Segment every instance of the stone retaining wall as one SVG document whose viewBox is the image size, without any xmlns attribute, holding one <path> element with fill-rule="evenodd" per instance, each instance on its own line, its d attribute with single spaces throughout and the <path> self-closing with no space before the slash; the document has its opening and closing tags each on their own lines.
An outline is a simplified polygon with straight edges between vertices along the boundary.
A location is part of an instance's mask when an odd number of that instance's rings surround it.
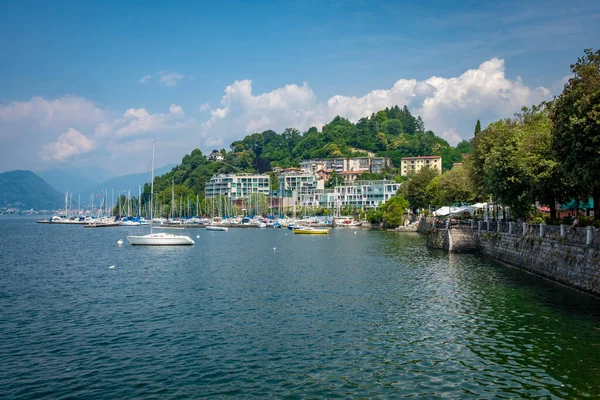
<svg viewBox="0 0 600 400">
<path fill-rule="evenodd" d="M 474 230 L 472 233 L 481 253 L 488 257 L 517 267 L 600 297 L 600 249 L 588 246 L 568 243 L 531 236 L 521 236 L 510 234 L 494 232 L 478 231 Z"/>
<path fill-rule="evenodd" d="M 600 248 L 593 246 L 568 242 L 561 239 L 551 239 L 534 234 L 525 235 L 473 229 L 433 229 L 428 232 L 427 246 L 431 248 L 443 249 L 452 252 L 459 252 L 477 250 L 487 257 L 519 268 L 594 295 L 600 297 Z"/>
</svg>

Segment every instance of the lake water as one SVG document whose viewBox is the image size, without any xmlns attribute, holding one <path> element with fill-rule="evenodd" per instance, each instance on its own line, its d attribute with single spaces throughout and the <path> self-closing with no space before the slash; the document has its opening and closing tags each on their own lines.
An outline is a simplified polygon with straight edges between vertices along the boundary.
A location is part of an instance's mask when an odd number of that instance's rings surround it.
<svg viewBox="0 0 600 400">
<path fill-rule="evenodd" d="M 0 220 L 0 392 L 3 398 L 294 398 L 399 398 L 403 397 L 484 398 L 567 398 L 600 397 L 600 301 L 577 292 L 474 255 L 454 255 L 426 249 L 424 236 L 360 230 L 333 230 L 330 236 L 293 235 L 290 231 L 273 229 L 231 229 L 227 232 L 189 231 L 197 244 L 192 247 L 167 248 L 117 246 L 117 240 L 129 232 L 145 233 L 147 228 L 86 229 L 76 226 L 36 224 L 34 219 L 2 216 Z"/>
</svg>

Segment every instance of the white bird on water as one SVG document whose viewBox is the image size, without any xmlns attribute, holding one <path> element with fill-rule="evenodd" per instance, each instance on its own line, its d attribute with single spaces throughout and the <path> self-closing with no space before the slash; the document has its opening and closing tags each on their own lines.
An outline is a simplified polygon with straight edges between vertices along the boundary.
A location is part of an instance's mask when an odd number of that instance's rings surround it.
<svg viewBox="0 0 600 400">
<path fill-rule="evenodd" d="M 113 265 L 108 267 L 110 268 L 108 269 L 115 269 L 115 266 Z"/>
<path fill-rule="evenodd" d="M 124 245 L 123 244 L 123 240 L 121 239 L 120 238 L 117 242 L 118 246 Z"/>
<path fill-rule="evenodd" d="M 200 235 L 197 235 L 196 238 L 200 238 Z"/>
</svg>

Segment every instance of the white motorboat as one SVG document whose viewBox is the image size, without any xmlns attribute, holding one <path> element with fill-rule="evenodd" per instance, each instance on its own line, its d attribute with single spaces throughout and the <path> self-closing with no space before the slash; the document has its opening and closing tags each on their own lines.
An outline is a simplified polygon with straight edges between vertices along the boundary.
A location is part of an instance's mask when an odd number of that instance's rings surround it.
<svg viewBox="0 0 600 400">
<path fill-rule="evenodd" d="M 206 230 L 209 231 L 226 231 L 229 229 L 226 227 L 220 226 L 208 225 L 207 227 L 206 225 Z"/>
<path fill-rule="evenodd" d="M 124 220 L 119 221 L 119 225 L 122 226 L 139 226 L 141 225 L 140 221 L 136 221 L 127 219 L 122 219 Z"/>
<path fill-rule="evenodd" d="M 195 243 L 193 239 L 186 235 L 178 235 L 170 233 L 166 233 L 162 232 L 154 233 L 152 224 L 150 224 L 150 233 L 146 235 L 127 235 L 126 237 L 129 242 L 133 245 L 160 246 L 185 245 L 194 245 Z M 152 209 L 154 174 L 154 163 L 155 159 L 154 155 L 155 151 L 155 142 L 153 142 L 152 165 L 152 178 L 150 198 L 150 211 Z M 152 216 L 150 216 L 150 220 L 152 221 Z"/>
</svg>

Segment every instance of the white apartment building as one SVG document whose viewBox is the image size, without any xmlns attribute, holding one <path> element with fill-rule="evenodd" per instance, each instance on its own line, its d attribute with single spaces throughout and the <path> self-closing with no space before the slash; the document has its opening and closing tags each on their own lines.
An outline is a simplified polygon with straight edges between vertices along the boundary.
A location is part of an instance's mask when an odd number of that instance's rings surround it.
<svg viewBox="0 0 600 400">
<path fill-rule="evenodd" d="M 324 190 L 324 181 L 317 178 L 317 176 L 311 174 L 292 171 L 290 172 L 281 174 L 278 178 L 279 190 L 280 197 L 283 197 L 283 205 L 287 207 L 297 205 L 314 206 L 318 206 L 318 201 L 311 200 L 309 199 L 314 199 L 314 194 Z"/>
<path fill-rule="evenodd" d="M 431 169 L 437 171 L 438 174 L 442 172 L 442 158 L 439 156 L 420 156 L 416 157 L 407 157 L 401 159 L 401 175 L 404 176 L 419 172 L 421 169 L 426 167 Z"/>
<path fill-rule="evenodd" d="M 322 206 L 329 208 L 338 208 L 346 206 L 354 206 L 360 209 L 366 209 L 378 207 L 395 195 L 400 186 L 398 182 L 383 180 L 376 181 L 356 181 L 351 184 L 342 185 L 334 187 L 333 196 L 322 196 L 322 199 L 327 199 L 327 204 Z"/>
<path fill-rule="evenodd" d="M 211 177 L 210 181 L 205 185 L 205 198 L 213 198 L 219 196 L 225 196 L 233 200 L 249 197 L 252 194 L 261 193 L 268 196 L 270 191 L 270 179 L 268 175 L 238 174 L 219 174 Z"/>
</svg>

